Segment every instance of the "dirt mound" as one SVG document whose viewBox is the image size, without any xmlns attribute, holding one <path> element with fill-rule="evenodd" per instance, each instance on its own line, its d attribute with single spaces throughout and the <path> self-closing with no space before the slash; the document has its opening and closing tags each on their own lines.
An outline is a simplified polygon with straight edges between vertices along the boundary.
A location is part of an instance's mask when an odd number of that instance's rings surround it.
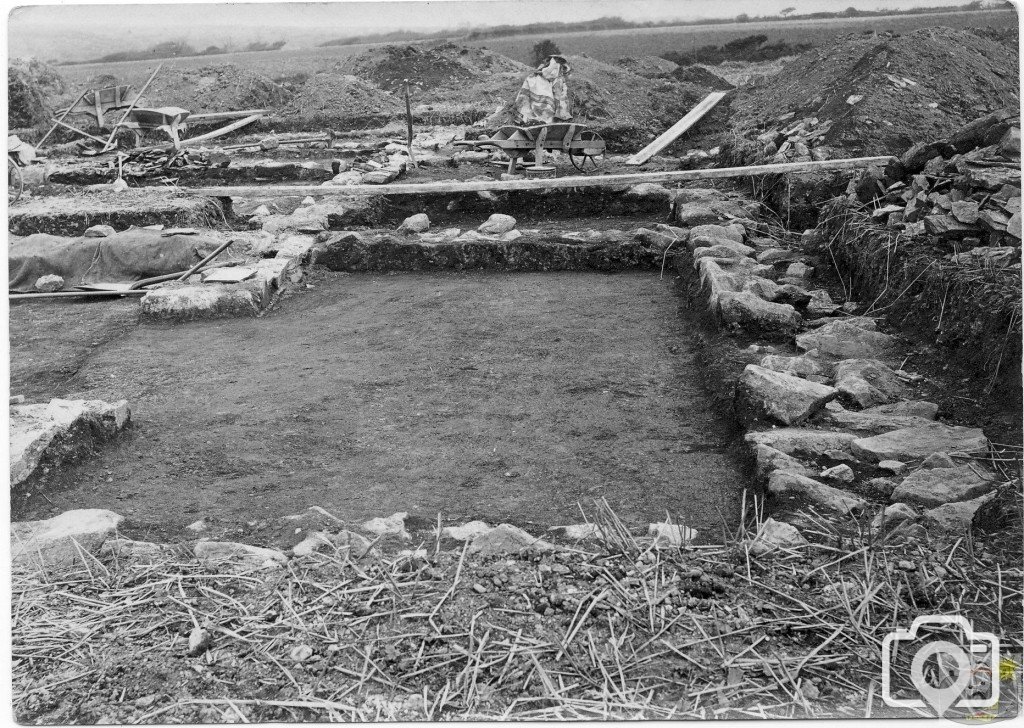
<svg viewBox="0 0 1024 728">
<path fill-rule="evenodd" d="M 684 66 L 678 67 L 669 74 L 674 80 L 693 84 L 715 90 L 729 90 L 735 88 L 735 85 L 705 68 L 698 65 Z"/>
<path fill-rule="evenodd" d="M 397 97 L 353 75 L 345 75 L 337 69 L 317 73 L 306 80 L 280 112 L 282 118 L 324 123 L 336 126 L 360 126 L 376 123 L 382 124 L 404 113 L 404 103 Z"/>
<path fill-rule="evenodd" d="M 388 45 L 372 48 L 343 62 L 342 69 L 346 72 L 369 80 L 388 91 L 401 89 L 405 80 L 424 91 L 455 88 L 462 84 L 497 74 L 526 72 L 528 67 L 507 57 L 479 48 L 460 46 L 450 42 L 403 45 Z"/>
<path fill-rule="evenodd" d="M 765 85 L 746 90 L 733 103 L 733 128 L 748 139 L 787 123 L 779 117 L 790 112 L 797 118 L 814 117 L 821 123 L 832 122 L 822 142 L 835 150 L 834 156 L 900 154 L 917 141 L 943 138 L 969 121 L 1000 107 L 1019 105 L 1019 57 L 1008 47 L 968 31 L 937 27 L 922 29 L 900 36 L 848 36 L 795 58 Z"/>
<path fill-rule="evenodd" d="M 51 115 L 51 105 L 48 101 L 49 97 L 63 93 L 66 87 L 64 80 L 51 66 L 36 59 L 23 59 L 15 58 L 10 61 L 8 71 L 8 127 L 13 128 L 24 128 L 46 123 Z"/>
<path fill-rule="evenodd" d="M 632 57 L 622 57 L 615 61 L 615 65 L 639 75 L 652 78 L 657 77 L 663 77 L 676 71 L 679 67 L 676 63 L 657 56 L 650 56 Z"/>
<path fill-rule="evenodd" d="M 145 98 L 149 103 L 161 105 L 173 105 L 186 108 L 195 113 L 228 111 L 261 108 L 273 109 L 284 105 L 288 100 L 289 94 L 286 89 L 268 78 L 231 64 L 223 64 L 192 69 L 182 68 L 172 68 L 161 71 L 146 91 Z"/>
</svg>

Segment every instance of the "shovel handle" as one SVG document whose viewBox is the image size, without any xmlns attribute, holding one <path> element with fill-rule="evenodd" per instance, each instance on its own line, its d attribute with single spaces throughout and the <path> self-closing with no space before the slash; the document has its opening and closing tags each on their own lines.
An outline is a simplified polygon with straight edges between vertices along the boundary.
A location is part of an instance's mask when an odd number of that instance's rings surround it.
<svg viewBox="0 0 1024 728">
<path fill-rule="evenodd" d="M 199 269 L 211 261 L 223 252 L 235 242 L 234 239 L 230 239 L 223 244 L 192 268 L 176 279 L 179 281 L 183 281 L 193 274 Z"/>
</svg>

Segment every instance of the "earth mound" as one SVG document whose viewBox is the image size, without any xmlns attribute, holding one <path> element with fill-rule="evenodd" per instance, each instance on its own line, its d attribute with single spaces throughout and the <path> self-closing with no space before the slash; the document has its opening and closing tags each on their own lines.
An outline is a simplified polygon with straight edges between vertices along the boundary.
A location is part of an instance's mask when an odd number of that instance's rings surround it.
<svg viewBox="0 0 1024 728">
<path fill-rule="evenodd" d="M 8 128 L 23 128 L 45 123 L 51 118 L 51 108 L 47 98 L 63 93 L 65 89 L 65 81 L 54 68 L 47 64 L 34 58 L 28 59 L 14 58 L 9 62 L 8 73 Z"/>
<path fill-rule="evenodd" d="M 853 34 L 798 56 L 764 85 L 744 90 L 732 103 L 732 126 L 738 135 L 750 139 L 786 125 L 792 119 L 811 118 L 818 127 L 829 126 L 820 141 L 843 157 L 901 154 L 916 142 L 944 138 L 974 119 L 996 109 L 1019 104 L 1019 56 L 1007 46 L 968 31 L 933 26 L 903 35 L 866 36 Z M 760 150 L 747 152 L 747 159 L 765 156 Z"/>
<path fill-rule="evenodd" d="M 404 102 L 396 96 L 352 75 L 346 75 L 337 69 L 318 72 L 308 78 L 279 113 L 283 119 L 326 124 L 334 126 L 363 126 L 386 123 L 404 113 Z"/>
<path fill-rule="evenodd" d="M 341 63 L 344 72 L 369 80 L 387 91 L 399 91 L 407 79 L 411 87 L 425 91 L 451 89 L 480 78 L 509 73 L 524 73 L 530 68 L 514 60 L 481 48 L 459 46 L 450 42 L 389 45 L 372 48 Z"/>
<path fill-rule="evenodd" d="M 274 109 L 283 105 L 289 100 L 289 93 L 284 87 L 263 76 L 232 64 L 222 64 L 192 69 L 184 68 L 169 68 L 158 74 L 145 93 L 145 99 L 151 104 L 180 106 L 195 113 L 231 111 L 258 108 Z"/>
<path fill-rule="evenodd" d="M 625 56 L 615 61 L 615 65 L 639 75 L 651 78 L 663 77 L 676 71 L 679 67 L 675 62 L 656 56 L 643 56 L 639 57 Z"/>
<path fill-rule="evenodd" d="M 693 84 L 717 91 L 732 90 L 736 86 L 720 76 L 699 65 L 679 66 L 669 74 L 674 80 Z"/>
</svg>

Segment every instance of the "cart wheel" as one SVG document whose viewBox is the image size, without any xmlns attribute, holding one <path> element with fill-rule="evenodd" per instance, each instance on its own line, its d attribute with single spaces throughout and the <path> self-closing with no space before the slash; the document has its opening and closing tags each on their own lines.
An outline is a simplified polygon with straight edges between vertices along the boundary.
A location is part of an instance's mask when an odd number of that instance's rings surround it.
<svg viewBox="0 0 1024 728">
<path fill-rule="evenodd" d="M 569 159 L 573 166 L 579 171 L 585 174 L 591 173 L 599 169 L 605 161 L 605 143 L 602 137 L 594 131 L 584 130 L 577 135 L 573 141 L 594 142 L 593 146 L 587 146 L 580 148 L 568 150 Z"/>
<path fill-rule="evenodd" d="M 8 184 L 8 200 L 10 204 L 16 201 L 21 197 L 24 187 L 24 180 L 19 166 L 9 157 Z"/>
</svg>

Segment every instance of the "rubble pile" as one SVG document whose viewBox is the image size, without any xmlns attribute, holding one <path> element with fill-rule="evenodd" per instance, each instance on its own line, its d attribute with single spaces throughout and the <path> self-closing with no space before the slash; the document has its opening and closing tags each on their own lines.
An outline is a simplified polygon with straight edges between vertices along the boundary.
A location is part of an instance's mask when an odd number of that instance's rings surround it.
<svg viewBox="0 0 1024 728">
<path fill-rule="evenodd" d="M 820 153 L 838 158 L 903 153 L 920 139 L 941 139 L 979 116 L 1000 108 L 1019 105 L 1018 57 L 1009 47 L 967 31 L 935 26 L 902 35 L 853 35 L 805 53 L 785 65 L 780 72 L 763 85 L 745 88 L 733 102 L 732 129 L 747 141 L 735 150 L 740 163 L 758 163 L 781 155 L 789 159 L 800 154 L 795 145 L 826 148 Z M 791 127 L 804 123 L 804 128 L 796 132 Z M 786 141 L 792 146 L 780 152 Z"/>
<path fill-rule="evenodd" d="M 956 249 L 947 258 L 983 257 L 992 262 L 1019 263 L 1021 237 L 1020 117 L 1016 109 L 1004 109 L 985 116 L 968 125 L 946 140 L 915 144 L 887 169 L 869 168 L 852 181 L 848 193 L 851 199 L 874 206 L 872 218 L 911 237 L 927 235 Z M 971 252 L 982 247 L 987 249 L 983 252 Z"/>
</svg>

